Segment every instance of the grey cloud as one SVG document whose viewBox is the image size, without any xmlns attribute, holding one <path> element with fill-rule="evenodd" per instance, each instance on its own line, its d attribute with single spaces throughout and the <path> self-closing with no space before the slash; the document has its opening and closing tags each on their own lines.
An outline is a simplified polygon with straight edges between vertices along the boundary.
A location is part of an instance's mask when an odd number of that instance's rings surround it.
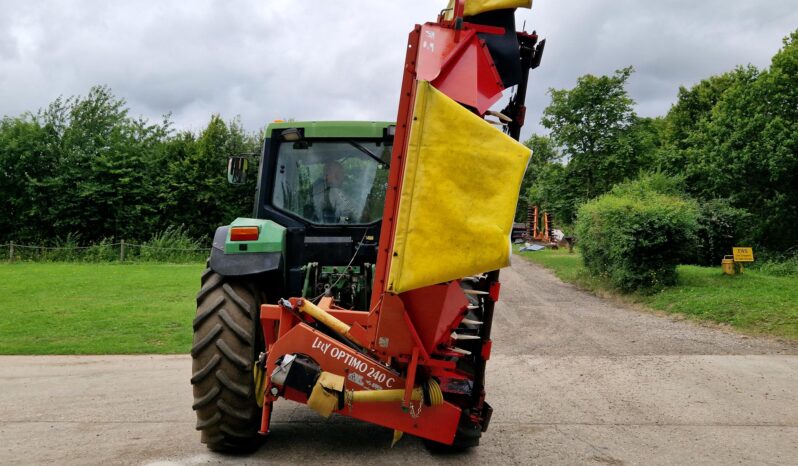
<svg viewBox="0 0 798 466">
<path fill-rule="evenodd" d="M 228 118 L 239 115 L 246 129 L 255 131 L 274 118 L 321 119 L 391 119 L 395 117 L 407 34 L 414 23 L 433 19 L 447 1 L 255 1 L 138 1 L 112 2 L 81 0 L 73 2 L 0 0 L 0 114 L 13 115 L 42 107 L 60 95 L 84 94 L 93 84 L 106 84 L 128 101 L 133 114 L 154 118 L 170 112 L 178 128 L 200 129 L 214 112 Z M 604 74 L 632 64 L 638 70 L 628 85 L 642 115 L 663 115 L 675 99 L 679 85 L 690 85 L 706 77 L 748 62 L 763 68 L 781 44 L 781 39 L 798 25 L 794 1 L 781 0 L 735 1 L 668 1 L 618 0 L 611 2 L 564 0 L 536 0 L 533 10 L 519 12 L 519 23 L 549 39 L 543 65 L 533 73 L 527 103 L 529 107 L 526 134 L 541 130 L 536 123 L 548 100 L 547 89 L 573 87 L 577 77 L 585 73 Z"/>
<path fill-rule="evenodd" d="M 798 26 L 798 12 L 793 1 L 782 0 L 734 1 L 723 0 L 650 2 L 639 0 L 621 0 L 610 2 L 591 2 L 572 0 L 564 0 L 556 2 L 537 2 L 536 7 L 538 30 L 548 41 L 544 63 L 536 77 L 537 87 L 532 88 L 527 102 L 533 115 L 539 115 L 548 101 L 545 89 L 573 87 L 578 76 L 588 73 L 605 74 L 632 64 L 636 70 L 629 83 L 629 92 L 638 103 L 637 110 L 642 116 L 663 115 L 674 101 L 680 85 L 690 86 L 707 77 L 750 63 L 760 67 L 768 66 L 770 58 L 781 46 L 781 39 Z"/>
</svg>

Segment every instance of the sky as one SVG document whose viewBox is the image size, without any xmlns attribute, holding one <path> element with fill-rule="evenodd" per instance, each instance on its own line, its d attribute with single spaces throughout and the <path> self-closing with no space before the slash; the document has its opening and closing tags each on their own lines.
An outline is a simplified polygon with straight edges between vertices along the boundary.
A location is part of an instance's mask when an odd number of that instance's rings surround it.
<svg viewBox="0 0 798 466">
<path fill-rule="evenodd" d="M 415 23 L 432 22 L 447 0 L 335 0 L 196 0 L 188 1 L 0 0 L 0 115 L 13 116 L 43 108 L 59 96 L 85 95 L 93 85 L 106 85 L 127 102 L 132 115 L 157 120 L 169 113 L 176 129 L 200 130 L 216 112 L 227 120 L 239 116 L 246 130 L 257 131 L 274 119 L 319 120 L 395 120 L 407 35 Z M 518 10 L 517 25 L 548 39 L 542 65 L 532 72 L 527 97 L 527 124 L 522 135 L 546 131 L 538 125 L 551 88 L 572 88 L 581 74 L 607 74 L 632 64 L 636 71 L 627 86 L 641 116 L 664 115 L 675 101 L 679 86 L 690 86 L 707 77 L 745 64 L 767 67 L 773 54 L 782 46 L 782 38 L 798 27 L 797 0 L 535 0 L 532 10 Z"/>
</svg>

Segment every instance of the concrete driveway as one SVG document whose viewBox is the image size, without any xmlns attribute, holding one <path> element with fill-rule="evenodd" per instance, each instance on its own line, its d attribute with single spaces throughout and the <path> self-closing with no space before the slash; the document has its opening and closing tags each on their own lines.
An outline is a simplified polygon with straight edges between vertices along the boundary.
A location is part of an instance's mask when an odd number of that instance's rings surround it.
<svg viewBox="0 0 798 466">
<path fill-rule="evenodd" d="M 503 272 L 502 302 L 497 308 L 494 330 L 494 355 L 489 364 L 488 399 L 494 407 L 493 420 L 479 447 L 460 455 L 438 456 L 429 454 L 417 438 L 406 437 L 392 450 L 390 430 L 338 417 L 325 421 L 302 406 L 282 400 L 276 404 L 271 435 L 256 453 L 246 456 L 223 456 L 208 452 L 200 443 L 192 410 L 189 356 L 112 356 L 0 357 L 0 464 L 290 464 L 297 463 L 350 464 L 442 463 L 461 464 L 798 464 L 798 348 L 791 344 L 737 335 L 726 331 L 628 309 L 597 298 L 560 282 L 546 271 L 515 257 L 513 268 Z"/>
</svg>

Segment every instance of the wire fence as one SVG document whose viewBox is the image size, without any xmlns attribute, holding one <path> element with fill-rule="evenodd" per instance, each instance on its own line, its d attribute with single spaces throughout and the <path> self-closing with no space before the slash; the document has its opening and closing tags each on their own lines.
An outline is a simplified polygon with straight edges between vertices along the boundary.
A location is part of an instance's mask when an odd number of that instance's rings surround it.
<svg viewBox="0 0 798 466">
<path fill-rule="evenodd" d="M 210 248 L 158 246 L 157 245 L 132 243 L 122 240 L 114 242 L 105 241 L 85 246 L 74 245 L 52 246 L 23 244 L 12 242 L 0 245 L 0 251 L 7 251 L 6 259 L 8 262 L 25 261 L 54 262 L 172 262 L 183 263 L 204 261 L 210 253 Z"/>
</svg>

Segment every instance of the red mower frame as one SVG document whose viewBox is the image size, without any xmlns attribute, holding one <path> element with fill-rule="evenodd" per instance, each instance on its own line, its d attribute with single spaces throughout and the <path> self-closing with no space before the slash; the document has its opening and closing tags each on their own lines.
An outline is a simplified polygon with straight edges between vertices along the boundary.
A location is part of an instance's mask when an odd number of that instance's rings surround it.
<svg viewBox="0 0 798 466">
<path fill-rule="evenodd" d="M 463 22 L 463 0 L 458 0 L 449 20 L 441 13 L 437 22 L 418 25 L 409 33 L 397 118 L 370 309 L 360 311 L 341 309 L 329 298 L 323 298 L 317 305 L 299 297 L 261 306 L 260 320 L 266 345 L 259 364 L 265 375 L 261 435 L 268 435 L 273 403 L 280 397 L 308 404 L 308 393 L 285 386 L 277 386 L 270 378 L 285 355 L 298 354 L 313 360 L 323 371 L 344 377 L 342 402 L 334 412 L 451 446 L 462 426 L 477 431 L 476 437 L 488 427 L 492 410 L 485 401 L 484 370 L 492 348 L 490 336 L 493 307 L 499 296 L 498 270 L 468 279 L 467 287 L 460 280 L 395 294 L 387 291 L 397 214 L 415 98 L 416 81 L 427 80 L 443 92 L 458 93 L 457 99 L 482 116 L 499 97 L 504 87 L 488 48 L 476 33 L 504 34 L 504 29 Z M 457 349 L 457 329 L 474 306 L 479 307 L 483 320 L 479 321 L 478 352 Z M 398 401 L 352 402 L 354 392 L 383 391 L 397 393 Z M 537 36 L 518 32 L 523 57 L 525 40 L 532 55 Z M 475 361 L 471 371 L 464 371 L 456 361 L 466 353 Z M 440 387 L 444 402 L 431 402 L 433 385 Z M 504 110 L 522 119 L 524 109 L 522 100 L 514 109 Z M 331 331 L 327 333 L 313 327 L 314 322 Z M 423 400 L 413 393 L 423 386 Z M 520 86 L 526 87 L 527 71 Z M 467 393 L 462 390 L 463 385 L 471 388 Z"/>
</svg>

